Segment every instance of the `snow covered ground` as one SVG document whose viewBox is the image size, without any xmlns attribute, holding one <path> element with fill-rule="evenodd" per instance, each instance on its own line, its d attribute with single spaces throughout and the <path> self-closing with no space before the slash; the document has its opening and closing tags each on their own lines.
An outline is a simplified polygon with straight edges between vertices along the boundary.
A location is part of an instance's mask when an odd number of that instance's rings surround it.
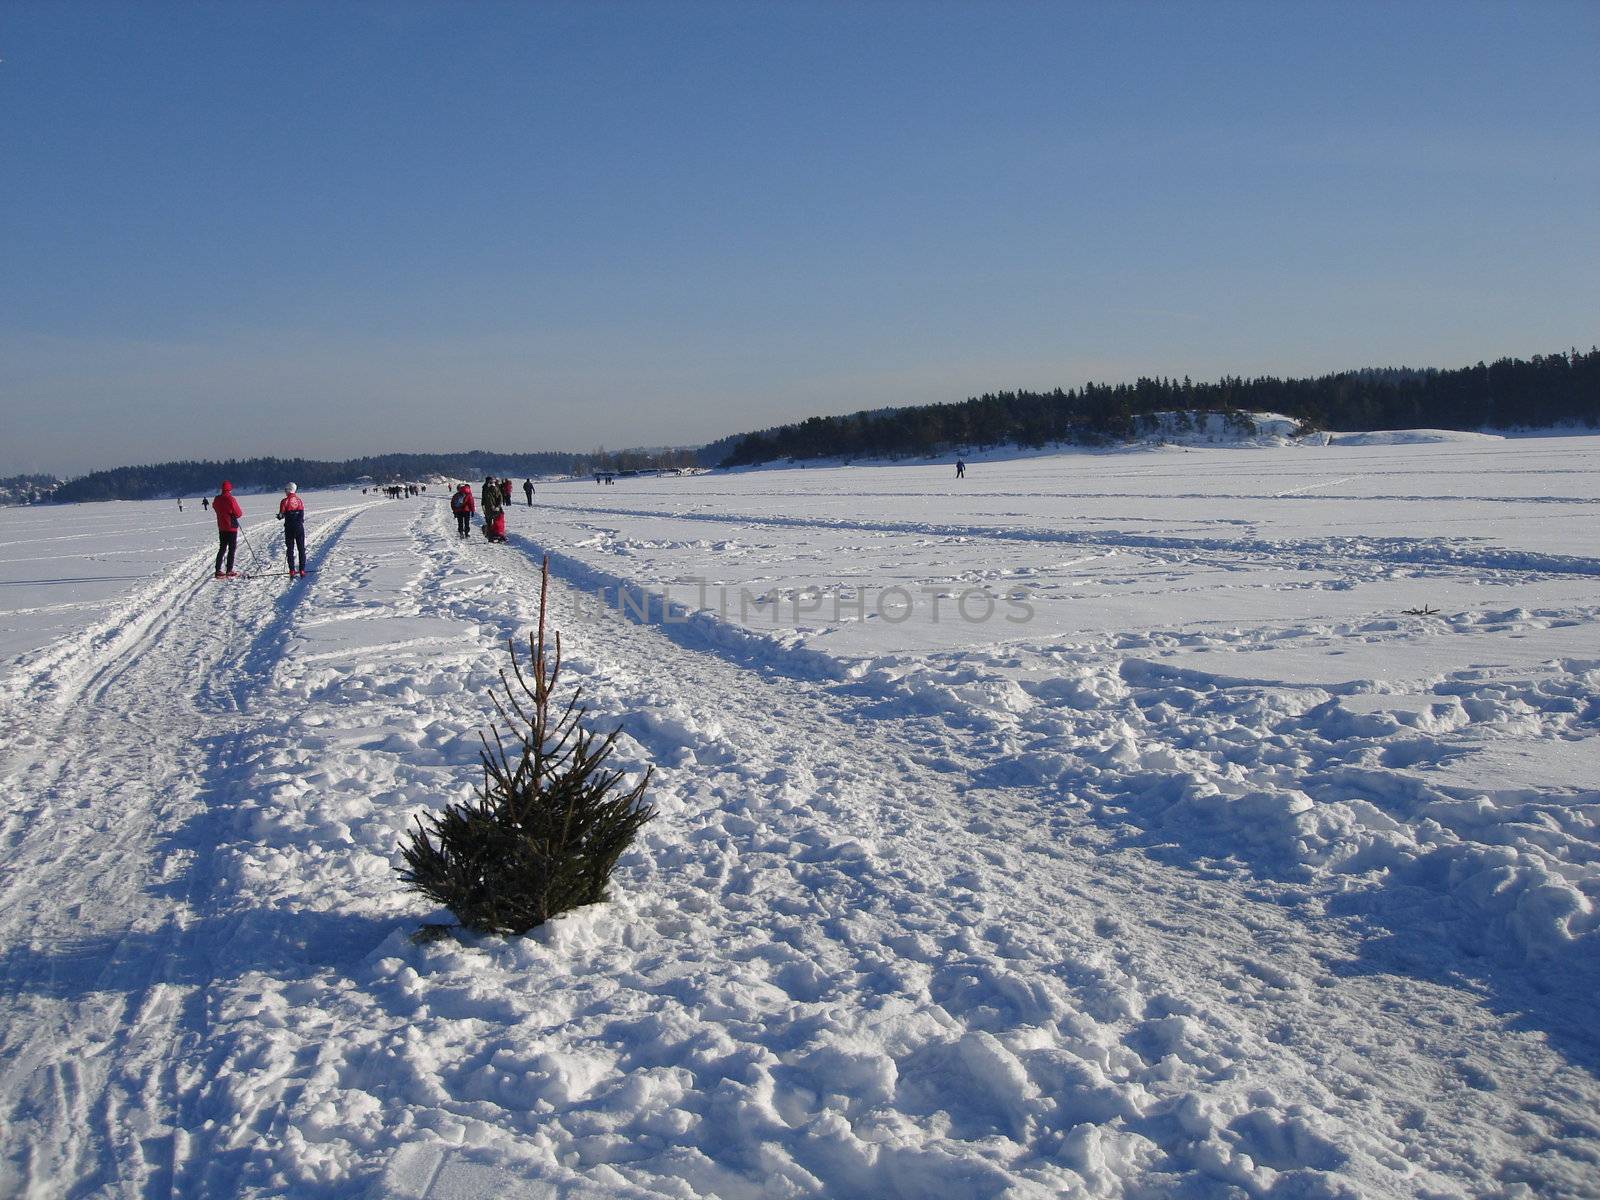
<svg viewBox="0 0 1600 1200">
<path fill-rule="evenodd" d="M 5 873 L 0 878 L 0 1195 L 495 1197 L 1576 1197 L 1600 1195 L 1600 831 L 1600 437 L 1077 453 L 976 463 L 959 484 L 947 465 L 843 468 L 544 485 L 504 546 L 457 542 L 441 501 L 310 495 L 311 578 L 210 581 L 208 524 L 165 503 L 0 512 Z M 658 817 L 623 863 L 613 899 L 518 940 L 408 940 L 428 911 L 397 888 L 394 850 L 412 814 L 467 794 L 505 640 L 528 633 L 541 551 L 551 552 L 568 669 L 633 768 L 655 762 Z"/>
</svg>

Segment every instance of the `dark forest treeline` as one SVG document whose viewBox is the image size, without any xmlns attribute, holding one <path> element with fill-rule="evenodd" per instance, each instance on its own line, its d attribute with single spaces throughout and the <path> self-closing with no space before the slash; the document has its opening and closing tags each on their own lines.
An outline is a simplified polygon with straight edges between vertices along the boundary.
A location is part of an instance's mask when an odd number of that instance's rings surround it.
<svg viewBox="0 0 1600 1200">
<path fill-rule="evenodd" d="M 61 485 L 49 499 L 62 502 L 210 495 L 225 477 L 240 491 L 276 489 L 291 479 L 307 490 L 370 481 L 381 484 L 438 477 L 473 481 L 488 473 L 513 477 L 680 468 L 696 464 L 747 465 L 775 460 L 920 455 L 946 450 L 1013 444 L 1034 447 L 1057 443 L 1102 444 L 1134 437 L 1140 416 L 1161 411 L 1278 412 L 1301 420 L 1307 427 L 1357 431 L 1416 428 L 1471 429 L 1600 425 L 1600 349 L 1450 369 L 1368 369 L 1304 379 L 1226 377 L 1214 383 L 1142 378 L 1133 384 L 1091 385 L 1066 391 L 993 393 L 959 402 L 823 417 L 715 442 L 701 449 L 642 449 L 618 451 L 513 453 L 477 451 L 442 454 L 392 454 L 337 461 L 271 458 L 173 462 L 100 471 Z"/>
<path fill-rule="evenodd" d="M 368 480 L 383 483 L 413 480 L 437 474 L 470 481 L 491 470 L 501 475 L 524 472 L 564 472 L 571 469 L 578 456 L 558 453 L 521 455 L 466 451 L 460 454 L 395 454 L 334 461 L 266 457 L 221 461 L 195 460 L 112 468 L 69 481 L 57 490 L 53 499 L 63 502 L 153 498 L 172 495 L 201 496 L 214 494 L 224 478 L 240 491 L 275 489 L 292 480 L 303 490 L 339 486 Z"/>
<path fill-rule="evenodd" d="M 991 393 L 965 401 L 810 419 L 734 438 L 720 465 L 739 466 L 784 459 L 918 455 L 956 448 L 1015 444 L 1032 448 L 1057 443 L 1101 444 L 1133 437 L 1139 416 L 1160 411 L 1275 412 L 1299 419 L 1307 428 L 1359 431 L 1418 428 L 1472 430 L 1484 428 L 1544 428 L 1569 424 L 1600 425 L 1600 349 L 1510 360 L 1457 369 L 1368 369 L 1303 379 L 1226 377 L 1214 383 L 1142 378 L 1133 384 L 1090 384 L 1080 389 Z"/>
<path fill-rule="evenodd" d="M 514 453 L 479 451 L 439 454 L 391 454 L 334 461 L 266 457 L 223 461 L 185 461 L 116 468 L 93 473 L 61 485 L 51 498 L 58 502 L 146 499 L 169 496 L 201 496 L 214 494 L 225 478 L 239 491 L 274 490 L 293 480 L 302 490 L 342 486 L 370 480 L 378 484 L 421 480 L 436 476 L 471 482 L 489 473 L 509 477 L 691 466 L 696 459 L 692 450 L 666 450 Z"/>
</svg>

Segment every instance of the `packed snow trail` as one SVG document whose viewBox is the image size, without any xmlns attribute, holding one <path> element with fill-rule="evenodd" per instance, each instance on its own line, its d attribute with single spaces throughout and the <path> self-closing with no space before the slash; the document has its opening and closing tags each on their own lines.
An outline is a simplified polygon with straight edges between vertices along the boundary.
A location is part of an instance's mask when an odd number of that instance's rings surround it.
<svg viewBox="0 0 1600 1200">
<path fill-rule="evenodd" d="M 1178 872 L 1117 845 L 1117 835 L 1047 788 L 981 786 L 994 765 L 980 727 L 951 733 L 944 719 L 960 709 L 907 720 L 870 691 L 853 706 L 849 684 L 822 693 L 773 675 L 727 670 L 715 641 L 688 655 L 662 638 L 695 644 L 696 629 L 642 628 L 614 620 L 604 624 L 597 675 L 624 678 L 653 701 L 620 714 L 658 762 L 689 755 L 736 779 L 727 809 L 768 818 L 756 830 L 739 818 L 717 822 L 718 843 L 767 838 L 777 817 L 754 795 L 739 762 L 779 763 L 780 793 L 805 797 L 789 830 L 802 861 L 862 859 L 860 868 L 842 867 L 845 901 L 945 892 L 945 904 L 890 903 L 863 966 L 859 931 L 832 934 L 826 901 L 814 924 L 787 939 L 810 946 L 810 961 L 828 963 L 818 945 L 836 950 L 830 978 L 855 976 L 867 996 L 920 936 L 937 938 L 937 958 L 961 957 L 1024 990 L 1042 981 L 1068 981 L 1066 1011 L 1100 1019 L 1099 1044 L 1132 1054 L 1130 1076 L 1171 1090 L 1155 1108 L 1202 1107 L 1215 1121 L 1192 1120 L 1174 1140 L 1168 1170 L 1225 1165 L 1247 1152 L 1259 1163 L 1292 1171 L 1335 1166 L 1365 1194 L 1404 1194 L 1416 1187 L 1450 1188 L 1450 1172 L 1431 1180 L 1424 1164 L 1477 1157 L 1512 1168 L 1523 1153 L 1552 1159 L 1524 1170 L 1556 1187 L 1564 1173 L 1579 1195 L 1597 1130 L 1583 1111 L 1593 1080 L 1540 1052 L 1538 1035 L 1508 1036 L 1494 1017 L 1447 988 L 1386 978 L 1351 978 L 1364 970 L 1354 932 L 1318 914 L 1316 900 L 1297 889 Z M 945 1013 L 959 1012 L 957 1037 L 998 1028 L 1027 1044 L 1041 1032 L 1026 1021 L 993 1020 L 994 995 L 974 986 L 977 1021 L 944 999 Z M 1575 1142 L 1557 1149 L 1542 1129 L 1516 1136 L 1520 1103 L 1553 1112 Z M 1245 1129 L 1306 1137 L 1299 1155 L 1229 1134 Z M 736 696 L 741 722 L 723 705 L 710 725 L 683 696 Z M 900 1184 L 879 1175 L 855 1194 L 900 1194 Z M 1276 1183 L 1288 1194 L 1317 1194 L 1305 1175 Z M 814 853 L 818 826 L 836 825 L 829 852 Z M 740 912 L 739 888 L 724 888 L 723 907 Z M 1046 1124 L 1040 1135 L 1062 1138 L 1070 1128 Z M 836 1178 L 823 1180 L 826 1195 L 849 1186 Z M 1044 1174 L 1048 1187 L 1077 1183 Z M 974 1078 L 979 1095 L 995 1082 Z"/>
<path fill-rule="evenodd" d="M 192 564 L 194 574 L 209 577 L 217 544 L 213 514 L 194 505 L 181 514 L 162 501 L 77 504 L 68 513 L 55 505 L 6 509 L 0 525 L 0 678 L 33 679 L 41 673 L 40 651 L 56 654 L 77 649 L 98 634 L 128 631 L 122 616 L 143 595 L 146 607 L 161 605 L 170 594 L 168 575 L 180 563 Z M 274 567 L 283 562 L 281 527 L 271 515 L 277 497 L 245 495 L 246 512 L 238 562 Z M 314 493 L 317 517 L 324 519 L 346 513 L 373 501 L 349 492 Z M 251 544 L 260 551 L 259 561 L 250 551 Z"/>
<path fill-rule="evenodd" d="M 705 624 L 638 623 L 556 596 L 555 623 L 600 727 L 622 722 L 625 765 L 657 764 L 658 817 L 624 861 L 611 899 L 520 939 L 406 940 L 424 911 L 398 891 L 392 860 L 410 814 L 467 794 L 505 638 L 524 638 L 533 618 L 539 546 L 514 527 L 511 546 L 458 543 L 441 504 L 381 504 L 335 532 L 342 569 L 277 591 L 200 588 L 68 682 L 22 753 L 61 764 L 4 763 L 34 811 L 6 828 L 26 910 L 6 913 L 4 1129 L 8 1194 L 685 1197 L 1406 1196 L 1592 1196 L 1600 1085 L 1540 1029 L 1501 1015 L 1459 979 L 1375 962 L 1359 920 L 1330 914 L 1316 890 L 1226 861 L 1188 859 L 1052 780 L 996 770 L 1013 727 L 1005 688 L 979 675 L 907 692 L 904 676 L 831 677 L 805 655 L 758 648 Z M 63 944 L 82 924 L 49 906 L 101 872 L 94 961 Z M 128 776 L 123 806 L 99 807 L 95 738 L 110 746 Z M 1109 742 L 1100 768 L 1135 797 L 1148 768 Z M 1062 689 L 1120 686 L 1099 664 L 1060 664 Z M 216 731 L 194 748 L 177 731 L 198 712 Z M 589 586 L 595 569 L 563 556 L 562 577 Z M 137 731 L 118 724 L 112 706 L 152 718 Z M 50 839 L 64 827 L 78 853 L 58 856 Z M 238 622 L 230 643 L 213 625 L 221 614 Z"/>
<path fill-rule="evenodd" d="M 139 1194 L 169 1184 L 178 1152 L 174 1122 L 185 1062 L 203 1028 L 196 1003 L 215 955 L 237 927 L 237 918 L 213 911 L 207 836 L 225 809 L 238 737 L 254 704 L 271 704 L 255 692 L 277 650 L 275 636 L 299 597 L 214 581 L 196 568 L 211 550 L 184 561 L 97 630 L 94 639 L 69 638 L 68 653 L 42 655 L 32 671 L 13 680 L 3 719 L 9 735 L 2 785 L 13 802 L 0 819 L 0 841 L 8 868 L 0 883 L 0 993 L 16 999 L 0 1011 L 1 1193 L 29 1195 Z M 324 561 L 353 517 L 325 521 L 313 531 L 317 559 Z"/>
</svg>

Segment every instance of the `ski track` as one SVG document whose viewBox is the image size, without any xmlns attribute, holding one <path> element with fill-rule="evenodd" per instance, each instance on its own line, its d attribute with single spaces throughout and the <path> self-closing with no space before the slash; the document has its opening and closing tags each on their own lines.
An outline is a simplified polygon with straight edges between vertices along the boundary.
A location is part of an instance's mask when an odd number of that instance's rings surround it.
<svg viewBox="0 0 1600 1200">
<path fill-rule="evenodd" d="M 1175 554 L 1175 560 L 1193 564 L 1208 555 L 1243 561 L 1273 562 L 1289 558 L 1312 559 L 1331 564 L 1421 565 L 1573 576 L 1600 576 L 1600 558 L 1442 544 L 1435 538 L 1331 538 L 1270 540 L 1247 538 L 1172 537 L 1108 531 L 955 525 L 931 522 L 875 521 L 673 509 L 634 509 L 557 503 L 559 511 L 612 517 L 661 518 L 751 527 L 802 528 L 865 533 L 871 535 L 906 534 L 981 541 L 1047 543 L 1094 548 L 1120 547 Z"/>
<path fill-rule="evenodd" d="M 1190 1197 L 1595 1196 L 1600 1098 L 1581 1021 L 1563 1024 L 1536 973 L 1440 947 L 1423 917 L 1250 861 L 1227 857 L 1146 809 L 1157 763 L 1118 755 L 1196 753 L 1172 730 L 1155 752 L 1129 750 L 1112 735 L 1128 703 L 1235 704 L 1200 675 L 1108 666 L 1117 643 L 1063 652 L 1056 708 L 1034 706 L 999 672 L 957 662 L 846 673 L 707 619 L 670 624 L 577 607 L 572 589 L 635 582 L 567 552 L 556 556 L 555 624 L 599 726 L 621 723 L 624 766 L 656 764 L 658 817 L 624 861 L 612 902 L 565 917 L 525 939 L 408 942 L 420 909 L 398 893 L 391 858 L 410 815 L 465 793 L 504 640 L 525 638 L 535 610 L 538 542 L 457 544 L 440 504 L 383 501 L 327 521 L 313 534 L 311 579 L 296 585 L 196 582 L 188 563 L 107 623 L 37 657 L 8 690 L 6 784 L 24 802 L 0 823 L 6 1011 L 0 1012 L 0 1193 L 28 1196 L 464 1196 Z M 1248 696 L 1287 750 L 1316 735 L 1341 743 L 1338 708 Z M 1310 544 L 1056 535 L 1069 545 L 1302 556 Z M 1446 548 L 1431 561 L 1583 575 L 1600 560 Z M 728 521 L 952 536 L 1043 538 L 1041 531 L 727 516 Z M 1418 552 L 1328 539 L 1315 546 L 1353 560 Z M 1040 775 L 1044 747 L 1076 741 L 1092 748 Z M 1320 762 L 1328 789 L 1372 761 Z M 1278 812 L 1256 814 L 1268 843 L 1285 835 Z"/>
<path fill-rule="evenodd" d="M 0 839 L 9 868 L 0 884 L 1 992 L 19 1000 L 0 1015 L 0 1093 L 10 1108 L 1 1124 L 0 1192 L 30 1196 L 162 1193 L 171 1182 L 179 1062 L 197 1035 L 194 1005 L 214 940 L 196 921 L 210 899 L 202 843 L 184 841 L 185 828 L 205 825 L 213 805 L 225 804 L 242 699 L 261 650 L 247 648 L 251 627 L 286 602 L 241 580 L 220 584 L 209 578 L 209 552 L 185 561 L 126 602 L 100 627 L 57 646 L 10 680 L 4 726 L 19 732 L 7 750 L 4 790 L 26 801 L 0 816 Z M 311 531 L 323 555 L 353 518 L 347 514 Z M 56 717 L 41 723 L 40 708 Z"/>
</svg>

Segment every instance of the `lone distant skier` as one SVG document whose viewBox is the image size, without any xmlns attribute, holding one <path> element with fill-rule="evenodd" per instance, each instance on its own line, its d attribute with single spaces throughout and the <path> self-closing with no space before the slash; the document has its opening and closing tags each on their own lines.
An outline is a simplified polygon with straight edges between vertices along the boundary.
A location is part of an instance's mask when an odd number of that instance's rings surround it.
<svg viewBox="0 0 1600 1200">
<path fill-rule="evenodd" d="M 955 465 L 956 469 L 956 478 L 964 478 L 966 467 L 964 460 L 958 458 Z"/>
<path fill-rule="evenodd" d="M 219 544 L 214 569 L 214 578 L 236 578 L 234 567 L 242 507 L 232 493 L 230 482 L 225 480 L 221 485 L 219 494 L 211 500 L 211 509 L 217 521 Z M 226 561 L 226 572 L 224 572 L 224 557 Z"/>
<path fill-rule="evenodd" d="M 525 494 L 527 506 L 532 507 L 535 488 L 530 478 L 526 478 L 522 486 Z"/>
<path fill-rule="evenodd" d="M 202 506 L 204 510 L 209 510 L 210 506 L 209 498 L 202 497 Z"/>
<path fill-rule="evenodd" d="M 297 493 L 297 485 L 292 482 L 285 485 L 285 494 L 278 505 L 277 518 L 283 522 L 288 573 L 291 578 L 305 577 L 305 548 L 304 503 Z M 295 559 L 298 551 L 298 567 Z"/>
</svg>

